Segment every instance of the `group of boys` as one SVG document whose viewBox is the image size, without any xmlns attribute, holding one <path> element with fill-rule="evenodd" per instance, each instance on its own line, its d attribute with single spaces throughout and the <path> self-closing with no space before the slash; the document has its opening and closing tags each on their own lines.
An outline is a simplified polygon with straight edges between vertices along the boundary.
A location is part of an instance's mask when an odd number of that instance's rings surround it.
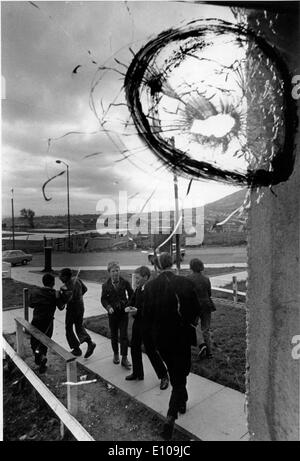
<svg viewBox="0 0 300 461">
<path fill-rule="evenodd" d="M 176 275 L 172 270 L 172 256 L 168 253 L 161 253 L 155 261 L 159 271 L 158 275 L 151 278 L 149 267 L 141 266 L 135 270 L 136 288 L 134 292 L 130 283 L 121 276 L 119 263 L 114 261 L 108 264 L 109 279 L 102 286 L 101 302 L 108 313 L 114 364 L 120 364 L 127 370 L 131 370 L 131 365 L 128 359 L 128 314 L 133 315 L 131 346 L 132 372 L 124 378 L 129 381 L 145 379 L 142 358 L 142 343 L 160 382 L 160 390 L 166 390 L 171 382 L 172 389 L 166 421 L 163 433 L 164 438 L 170 439 L 178 413 L 185 414 L 188 397 L 186 385 L 191 366 L 191 345 L 197 346 L 196 326 L 200 318 L 203 341 L 200 345 L 199 357 L 211 358 L 210 329 L 211 312 L 215 310 L 211 297 L 211 287 L 209 279 L 203 274 L 204 268 L 203 262 L 196 258 L 190 261 L 191 274 L 187 277 Z M 86 358 L 91 356 L 96 346 L 83 325 L 84 306 L 83 296 L 88 289 L 78 276 L 73 276 L 71 269 L 65 268 L 60 271 L 60 279 L 64 284 L 58 291 L 54 289 L 55 280 L 53 274 L 44 274 L 43 279 L 44 287 L 36 287 L 30 295 L 30 306 L 34 308 L 32 324 L 48 336 L 52 337 L 54 314 L 57 306 L 61 311 L 66 305 L 65 327 L 67 340 L 73 355 L 82 356 L 80 344 L 87 343 Z M 32 337 L 31 344 L 40 372 L 45 372 L 47 347 Z M 121 359 L 119 354 L 119 336 Z"/>
<path fill-rule="evenodd" d="M 65 324 L 66 334 L 66 338 L 71 349 L 71 353 L 76 356 L 81 356 L 82 352 L 80 348 L 80 344 L 87 342 L 87 349 L 84 357 L 87 358 L 91 356 L 96 346 L 87 332 L 83 325 L 84 305 L 83 300 L 83 296 L 87 290 L 87 288 L 78 275 L 74 277 L 70 268 L 65 268 L 60 271 L 60 279 L 63 283 L 62 287 L 58 290 L 54 290 L 55 278 L 51 273 L 47 273 L 42 277 L 43 287 L 35 287 L 31 292 L 29 298 L 29 304 L 33 311 L 32 325 L 51 338 L 53 331 L 54 315 L 56 308 L 63 310 L 66 306 Z M 33 351 L 35 359 L 35 363 L 39 366 L 40 373 L 45 372 L 47 360 L 47 347 L 32 336 L 31 339 L 31 347 Z"/>
<path fill-rule="evenodd" d="M 134 292 L 129 282 L 120 276 L 120 265 L 116 262 L 110 262 L 108 265 L 108 270 L 110 277 L 102 286 L 101 302 L 104 307 L 108 311 L 111 336 L 111 341 L 113 352 L 113 362 L 116 364 L 120 363 L 118 339 L 118 332 L 120 332 L 120 341 L 121 365 L 128 370 L 132 369 L 127 357 L 128 345 L 128 313 L 132 313 L 134 320 L 132 326 L 131 352 L 133 368 L 132 374 L 128 375 L 125 380 L 144 380 L 144 375 L 141 346 L 143 342 L 147 354 L 160 382 L 160 389 L 164 390 L 168 387 L 169 383 L 168 373 L 166 367 L 154 346 L 152 336 L 142 314 L 144 302 L 144 288 L 150 277 L 150 271 L 148 267 L 142 266 L 135 270 L 135 276 L 137 288 Z"/>
</svg>

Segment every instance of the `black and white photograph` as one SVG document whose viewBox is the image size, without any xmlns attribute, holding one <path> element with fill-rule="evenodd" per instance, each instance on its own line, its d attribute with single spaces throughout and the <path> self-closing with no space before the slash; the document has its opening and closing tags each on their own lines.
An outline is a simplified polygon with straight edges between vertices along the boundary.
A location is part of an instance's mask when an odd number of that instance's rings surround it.
<svg viewBox="0 0 300 461">
<path fill-rule="evenodd" d="M 195 0 L 133 1 L 44 1 L 1 1 L 1 149 L 2 289 L 0 403 L 0 440 L 6 442 L 100 442 L 100 453 L 109 456 L 189 458 L 202 442 L 300 441 L 300 168 L 299 145 L 300 63 L 300 1 L 201 1 Z"/>
</svg>

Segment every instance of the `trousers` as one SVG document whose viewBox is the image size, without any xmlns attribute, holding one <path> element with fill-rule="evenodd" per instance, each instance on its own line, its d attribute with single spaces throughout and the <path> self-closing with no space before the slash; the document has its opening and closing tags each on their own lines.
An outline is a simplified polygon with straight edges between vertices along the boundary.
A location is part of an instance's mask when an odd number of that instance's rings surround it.
<svg viewBox="0 0 300 461">
<path fill-rule="evenodd" d="M 189 343 L 180 349 L 167 347 L 159 347 L 159 352 L 167 367 L 169 374 L 172 390 L 169 402 L 169 406 L 167 415 L 177 419 L 179 407 L 186 403 L 188 399 L 188 395 L 186 387 L 187 381 L 187 377 L 190 371 L 191 365 L 191 347 Z"/>
<path fill-rule="evenodd" d="M 76 349 L 84 342 L 91 343 L 91 338 L 84 327 L 83 322 L 84 308 L 80 308 L 74 309 L 66 309 L 65 325 L 66 333 L 66 338 L 71 349 Z M 75 335 L 73 327 L 75 329 L 76 335 Z"/>
<path fill-rule="evenodd" d="M 128 327 L 128 314 L 124 313 L 125 314 L 109 314 L 109 324 L 111 335 L 111 343 L 114 354 L 119 354 L 119 346 L 118 341 L 119 333 L 120 331 L 120 347 L 122 356 L 127 356 L 128 350 L 128 335 L 127 331 Z"/>
<path fill-rule="evenodd" d="M 201 324 L 201 332 L 203 340 L 202 342 L 205 343 L 206 347 L 207 347 L 207 352 L 211 353 L 211 335 L 210 331 L 211 319 L 211 312 L 209 311 L 201 314 L 200 318 Z"/>
<path fill-rule="evenodd" d="M 144 374 L 142 358 L 142 329 L 140 321 L 138 319 L 134 319 L 132 326 L 131 350 L 131 351 L 133 374 L 141 378 L 144 377 Z"/>
<path fill-rule="evenodd" d="M 168 372 L 166 367 L 154 343 L 152 335 L 146 328 L 143 328 L 142 335 L 143 342 L 145 349 L 145 351 L 151 363 L 151 364 L 155 371 L 158 378 L 158 379 L 162 379 L 168 375 Z"/>
<path fill-rule="evenodd" d="M 33 319 L 31 323 L 34 326 L 49 337 L 50 338 L 52 337 L 54 325 L 53 322 L 53 318 L 49 319 Z M 35 353 L 38 349 L 38 352 L 42 355 L 46 355 L 47 353 L 48 348 L 43 344 L 38 341 L 35 337 L 31 336 L 31 341 L 30 339 L 32 351 Z"/>
</svg>

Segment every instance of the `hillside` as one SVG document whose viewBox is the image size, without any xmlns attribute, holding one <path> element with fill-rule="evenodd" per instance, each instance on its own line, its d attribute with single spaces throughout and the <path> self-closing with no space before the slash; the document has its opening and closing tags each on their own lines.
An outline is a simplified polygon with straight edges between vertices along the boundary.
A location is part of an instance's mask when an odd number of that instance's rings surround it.
<svg viewBox="0 0 300 461">
<path fill-rule="evenodd" d="M 240 206 L 243 202 L 246 195 L 247 189 L 243 189 L 216 201 L 208 204 L 204 206 L 205 227 L 212 225 L 215 221 L 219 222 L 226 218 L 229 214 Z M 34 221 L 35 229 L 67 229 L 67 215 L 61 215 L 59 216 L 35 216 Z M 91 230 L 96 228 L 96 222 L 99 216 L 100 215 L 83 214 L 81 215 L 71 215 L 71 228 L 77 230 L 84 230 L 86 229 Z M 27 228 L 28 224 L 25 219 L 15 215 L 15 226 L 18 227 Z M 4 218 L 2 222 L 4 226 L 9 230 L 11 225 L 11 218 Z M 234 216 L 229 222 L 233 223 L 237 220 Z"/>
<path fill-rule="evenodd" d="M 205 225 L 209 225 L 215 222 L 215 221 L 219 222 L 225 219 L 231 213 L 242 205 L 246 197 L 247 189 L 245 188 L 216 201 L 205 205 L 204 211 L 205 221 Z M 235 214 L 230 221 L 232 223 L 240 222 L 240 221 Z"/>
</svg>

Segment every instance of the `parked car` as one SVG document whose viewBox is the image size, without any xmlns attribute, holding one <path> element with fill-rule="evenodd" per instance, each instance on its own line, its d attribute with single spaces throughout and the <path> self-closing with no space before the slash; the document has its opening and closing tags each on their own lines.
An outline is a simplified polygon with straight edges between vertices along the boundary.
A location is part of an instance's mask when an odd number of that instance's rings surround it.
<svg viewBox="0 0 300 461">
<path fill-rule="evenodd" d="M 11 263 L 12 266 L 15 266 L 17 264 L 25 265 L 29 263 L 28 262 L 32 261 L 32 255 L 24 252 L 21 250 L 7 250 L 2 252 L 2 261 L 5 262 Z"/>
<path fill-rule="evenodd" d="M 176 263 L 176 244 L 172 244 L 172 253 L 173 263 Z M 153 266 L 154 264 L 154 252 L 150 252 L 149 254 L 148 252 L 148 260 Z M 182 262 L 184 258 L 185 254 L 185 248 L 180 248 L 180 261 Z"/>
</svg>

